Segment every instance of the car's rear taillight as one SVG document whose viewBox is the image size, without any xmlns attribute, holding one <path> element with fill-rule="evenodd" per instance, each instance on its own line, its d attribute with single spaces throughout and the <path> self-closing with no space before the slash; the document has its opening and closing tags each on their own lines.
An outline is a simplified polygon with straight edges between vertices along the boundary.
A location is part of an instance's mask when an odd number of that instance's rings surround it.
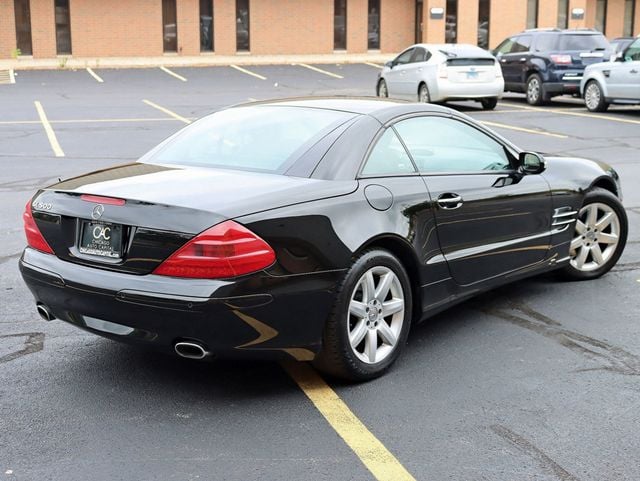
<svg viewBox="0 0 640 481">
<path fill-rule="evenodd" d="M 501 78 L 503 77 L 502 70 L 500 64 L 496 61 L 494 65 L 495 77 L 497 78 Z"/>
<path fill-rule="evenodd" d="M 448 78 L 447 63 L 445 62 L 438 64 L 438 77 L 441 78 Z"/>
<path fill-rule="evenodd" d="M 31 200 L 26 205 L 23 215 L 24 227 L 27 242 L 30 247 L 49 254 L 55 254 L 41 233 L 33 217 L 32 211 Z"/>
<path fill-rule="evenodd" d="M 168 258 L 154 270 L 153 274 L 176 277 L 218 279 L 234 277 L 258 271 L 268 267 L 275 262 L 275 254 L 272 248 L 261 238 L 243 226 L 233 221 L 225 221 L 206 230 L 192 239 Z"/>
<path fill-rule="evenodd" d="M 551 54 L 550 57 L 552 62 L 559 65 L 565 65 L 570 64 L 572 63 L 572 59 L 571 55 L 561 54 Z"/>
</svg>

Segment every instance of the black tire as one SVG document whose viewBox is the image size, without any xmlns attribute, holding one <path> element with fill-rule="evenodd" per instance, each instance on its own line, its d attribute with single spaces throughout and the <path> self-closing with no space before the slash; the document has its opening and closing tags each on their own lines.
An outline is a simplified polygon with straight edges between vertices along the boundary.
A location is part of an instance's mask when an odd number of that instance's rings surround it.
<svg viewBox="0 0 640 481">
<path fill-rule="evenodd" d="M 549 102 L 550 98 L 546 92 L 545 93 L 544 85 L 541 78 L 539 74 L 533 74 L 528 77 L 525 90 L 527 103 L 538 106 L 543 105 Z"/>
<path fill-rule="evenodd" d="M 405 269 L 398 259 L 386 250 L 372 249 L 365 252 L 357 258 L 348 271 L 339 287 L 333 310 L 325 326 L 322 349 L 314 361 L 314 365 L 322 371 L 332 376 L 351 381 L 365 381 L 376 378 L 386 372 L 397 359 L 406 343 L 411 321 L 412 309 L 412 293 L 409 279 Z M 399 283 L 394 285 L 401 290 L 404 300 L 404 307 L 396 313 L 403 318 L 393 346 L 385 347 L 386 353 L 380 362 L 368 363 L 360 359 L 356 353 L 358 346 L 352 349 L 349 338 L 349 333 L 355 323 L 364 322 L 369 323 L 367 315 L 359 320 L 350 314 L 350 304 L 353 297 L 357 297 L 361 279 L 372 269 L 385 269 L 394 274 Z M 381 349 L 384 345 L 381 337 L 376 337 L 376 345 Z M 387 316 L 388 325 L 392 325 L 393 320 L 388 320 L 393 316 Z M 365 331 L 369 333 L 369 326 Z M 362 338 L 363 344 L 366 338 Z"/>
<path fill-rule="evenodd" d="M 490 98 L 484 98 L 480 100 L 483 110 L 492 110 L 496 107 L 498 102 L 498 98 L 496 97 L 492 97 Z"/>
<path fill-rule="evenodd" d="M 423 103 L 429 103 L 431 102 L 430 93 L 428 87 L 425 83 L 421 83 L 419 87 L 418 92 L 418 102 Z"/>
<path fill-rule="evenodd" d="M 596 80 L 590 80 L 585 87 L 584 96 L 585 105 L 588 110 L 594 112 L 603 112 L 608 109 L 609 105 L 605 98 L 604 94 L 600 85 Z"/>
<path fill-rule="evenodd" d="M 618 198 L 609 191 L 601 188 L 594 188 L 586 193 L 583 204 L 578 215 L 578 219 L 574 224 L 574 230 L 571 241 L 584 243 L 578 247 L 570 246 L 571 262 L 560 270 L 560 274 L 567 280 L 579 281 L 595 279 L 607 273 L 618 261 L 625 247 L 628 233 L 628 222 L 625 210 Z M 597 206 L 605 206 L 617 216 L 617 228 L 614 220 L 601 229 L 589 227 L 589 223 L 587 218 L 589 207 L 596 208 L 598 213 L 602 211 Z M 596 248 L 601 256 L 605 255 L 610 244 L 599 243 L 599 235 L 609 235 L 616 234 L 618 238 L 617 243 L 605 258 L 605 262 L 598 266 L 598 262 L 591 252 L 583 261 L 583 269 L 578 268 L 581 251 L 586 248 L 591 251 Z M 581 233 L 580 221 L 588 230 Z"/>
<path fill-rule="evenodd" d="M 387 85 L 385 80 L 384 79 L 380 79 L 377 86 L 376 91 L 377 96 L 385 98 L 389 97 L 389 95 Z"/>
</svg>

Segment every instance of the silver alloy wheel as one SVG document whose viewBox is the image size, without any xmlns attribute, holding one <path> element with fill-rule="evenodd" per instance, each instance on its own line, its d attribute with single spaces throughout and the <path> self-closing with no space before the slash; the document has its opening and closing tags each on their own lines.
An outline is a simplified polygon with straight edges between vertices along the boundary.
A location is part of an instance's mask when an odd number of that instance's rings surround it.
<svg viewBox="0 0 640 481">
<path fill-rule="evenodd" d="M 418 99 L 420 103 L 429 103 L 430 101 L 430 97 L 428 89 L 428 87 L 424 84 L 420 87 Z"/>
<path fill-rule="evenodd" d="M 405 297 L 399 278 L 391 269 L 383 266 L 376 266 L 366 271 L 358 281 L 352 293 L 348 308 L 348 314 L 347 333 L 352 351 L 358 359 L 367 364 L 379 363 L 388 357 L 395 349 L 405 320 Z"/>
<path fill-rule="evenodd" d="M 587 87 L 585 93 L 585 102 L 589 110 L 596 110 L 600 104 L 601 96 L 600 88 L 596 83 L 592 81 Z"/>
<path fill-rule="evenodd" d="M 570 246 L 571 265 L 579 271 L 587 272 L 596 270 L 602 266 L 615 254 L 620 239 L 620 221 L 615 211 L 609 205 L 602 203 L 592 203 L 583 207 L 579 212 L 575 227 L 575 235 Z"/>
<path fill-rule="evenodd" d="M 534 103 L 538 100 L 540 93 L 540 83 L 537 77 L 532 77 L 529 81 L 527 85 L 527 96 L 530 102 L 530 103 Z"/>
<path fill-rule="evenodd" d="M 379 97 L 388 97 L 388 92 L 386 84 L 387 83 L 383 80 L 381 80 L 379 86 L 378 93 Z"/>
</svg>

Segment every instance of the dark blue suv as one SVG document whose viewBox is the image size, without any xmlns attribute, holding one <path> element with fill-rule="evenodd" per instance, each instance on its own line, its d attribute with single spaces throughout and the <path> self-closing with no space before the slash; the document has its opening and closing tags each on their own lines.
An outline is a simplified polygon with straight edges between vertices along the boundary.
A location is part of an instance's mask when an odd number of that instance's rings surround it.
<svg viewBox="0 0 640 481">
<path fill-rule="evenodd" d="M 554 96 L 566 94 L 579 94 L 579 88 L 584 69 L 588 65 L 609 60 L 613 49 L 603 34 L 598 31 L 589 29 L 570 30 L 550 29 L 532 29 L 507 38 L 492 51 L 500 63 L 505 83 L 505 91 L 525 92 L 528 104 L 539 105 L 546 103 Z"/>
</svg>

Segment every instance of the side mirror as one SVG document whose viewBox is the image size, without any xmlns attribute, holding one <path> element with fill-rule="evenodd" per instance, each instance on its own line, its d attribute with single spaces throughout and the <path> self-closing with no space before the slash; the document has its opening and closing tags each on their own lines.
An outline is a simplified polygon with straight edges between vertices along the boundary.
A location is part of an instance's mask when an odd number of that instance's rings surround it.
<svg viewBox="0 0 640 481">
<path fill-rule="evenodd" d="M 614 61 L 624 62 L 625 60 L 624 56 L 622 51 L 618 52 L 614 55 Z"/>
<path fill-rule="evenodd" d="M 529 175 L 534 174 L 540 174 L 545 170 L 546 166 L 545 161 L 543 156 L 537 153 L 533 152 L 520 152 L 518 161 L 519 165 L 519 170 L 521 173 Z"/>
<path fill-rule="evenodd" d="M 385 63 L 384 66 L 389 68 L 391 69 L 393 68 L 395 64 L 394 61 L 389 61 Z"/>
</svg>

